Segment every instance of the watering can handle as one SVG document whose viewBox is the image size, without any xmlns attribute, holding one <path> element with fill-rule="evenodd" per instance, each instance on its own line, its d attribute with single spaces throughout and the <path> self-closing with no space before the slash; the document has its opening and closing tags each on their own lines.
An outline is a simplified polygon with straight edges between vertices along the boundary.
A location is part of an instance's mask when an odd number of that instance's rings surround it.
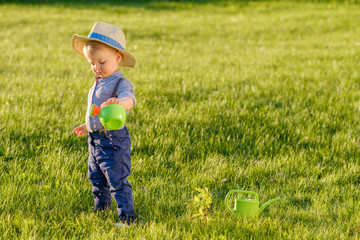
<svg viewBox="0 0 360 240">
<path fill-rule="evenodd" d="M 258 196 L 257 193 L 256 193 L 252 191 L 236 190 L 230 190 L 226 196 L 225 199 L 225 204 L 227 208 L 230 212 L 235 212 L 234 210 L 230 209 L 229 205 L 228 204 L 228 198 L 229 198 L 231 194 L 236 193 L 240 193 L 251 194 L 255 196 L 255 200 L 258 200 Z"/>
</svg>

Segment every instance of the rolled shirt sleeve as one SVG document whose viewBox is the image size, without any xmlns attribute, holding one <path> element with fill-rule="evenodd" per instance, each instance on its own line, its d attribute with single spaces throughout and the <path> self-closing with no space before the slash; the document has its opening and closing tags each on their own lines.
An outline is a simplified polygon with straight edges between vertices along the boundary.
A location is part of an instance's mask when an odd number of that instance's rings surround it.
<svg viewBox="0 0 360 240">
<path fill-rule="evenodd" d="M 134 105 L 136 104 L 136 100 L 135 95 L 133 84 L 128 80 L 127 79 L 123 79 L 120 84 L 116 93 L 117 93 L 118 99 L 122 99 L 128 97 L 133 99 L 134 101 Z"/>
</svg>

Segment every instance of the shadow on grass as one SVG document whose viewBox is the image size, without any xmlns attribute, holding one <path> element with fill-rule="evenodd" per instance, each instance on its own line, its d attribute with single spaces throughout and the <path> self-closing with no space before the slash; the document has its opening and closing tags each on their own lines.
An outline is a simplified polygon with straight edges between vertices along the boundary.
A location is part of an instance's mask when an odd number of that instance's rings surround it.
<svg viewBox="0 0 360 240">
<path fill-rule="evenodd" d="M 128 0 L 108 0 L 99 2 L 95 0 L 82 0 L 78 1 L 64 0 L 27 0 L 23 1 L 19 0 L 0 0 L 1 4 L 7 3 L 25 5 L 50 5 L 72 7 L 90 7 L 102 5 L 109 6 L 120 6 L 133 7 L 146 8 L 150 10 L 168 10 L 187 9 L 191 9 L 193 6 L 209 4 L 220 5 L 235 4 L 240 6 L 248 4 L 250 2 L 261 2 L 258 0 L 240 0 L 236 1 L 222 0 L 218 1 L 206 0 L 196 0 L 198 1 L 190 0 L 147 0 L 134 0 L 136 1 Z"/>
<path fill-rule="evenodd" d="M 202 0 L 135 0 L 108 0 L 99 2 L 95 0 L 82 0 L 78 1 L 66 0 L 27 0 L 23 1 L 19 0 L 0 0 L 0 4 L 4 4 L 8 3 L 12 4 L 29 5 L 49 5 L 71 7 L 92 7 L 101 5 L 110 6 L 119 6 L 134 7 L 145 8 L 151 10 L 171 10 L 190 9 L 194 6 L 204 5 L 209 4 L 221 6 L 232 5 L 236 5 L 242 7 L 247 5 L 252 2 L 269 2 L 266 0 Z M 360 0 L 310 0 L 307 2 L 314 3 L 360 3 Z M 303 2 L 303 0 L 292 0 L 292 2 Z"/>
</svg>

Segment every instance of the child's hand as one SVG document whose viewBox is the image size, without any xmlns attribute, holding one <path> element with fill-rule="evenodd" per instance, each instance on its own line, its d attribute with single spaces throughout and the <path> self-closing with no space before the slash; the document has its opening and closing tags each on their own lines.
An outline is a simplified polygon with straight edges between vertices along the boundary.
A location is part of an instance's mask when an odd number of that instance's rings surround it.
<svg viewBox="0 0 360 240">
<path fill-rule="evenodd" d="M 73 129 L 72 133 L 76 133 L 78 137 L 79 136 L 83 136 L 85 135 L 87 131 L 86 124 L 83 124 Z"/>
<path fill-rule="evenodd" d="M 132 98 L 128 97 L 127 97 L 120 99 L 114 97 L 109 99 L 100 106 L 101 107 L 102 107 L 107 104 L 109 103 L 113 103 L 121 105 L 125 108 L 126 111 L 128 111 L 132 108 L 134 104 L 134 100 Z"/>
<path fill-rule="evenodd" d="M 117 98 L 114 97 L 109 99 L 105 102 L 101 104 L 103 105 L 99 106 L 102 107 L 107 104 L 110 103 L 120 104 L 121 106 L 121 100 Z"/>
</svg>

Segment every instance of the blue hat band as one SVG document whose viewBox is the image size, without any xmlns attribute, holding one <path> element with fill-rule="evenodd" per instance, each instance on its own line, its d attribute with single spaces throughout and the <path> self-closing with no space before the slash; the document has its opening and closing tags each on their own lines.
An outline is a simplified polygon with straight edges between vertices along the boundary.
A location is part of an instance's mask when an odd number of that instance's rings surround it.
<svg viewBox="0 0 360 240">
<path fill-rule="evenodd" d="M 90 38 L 94 39 L 99 40 L 114 47 L 124 50 L 125 50 L 117 41 L 109 37 L 98 33 L 93 32 L 89 34 L 88 38 Z"/>
</svg>

